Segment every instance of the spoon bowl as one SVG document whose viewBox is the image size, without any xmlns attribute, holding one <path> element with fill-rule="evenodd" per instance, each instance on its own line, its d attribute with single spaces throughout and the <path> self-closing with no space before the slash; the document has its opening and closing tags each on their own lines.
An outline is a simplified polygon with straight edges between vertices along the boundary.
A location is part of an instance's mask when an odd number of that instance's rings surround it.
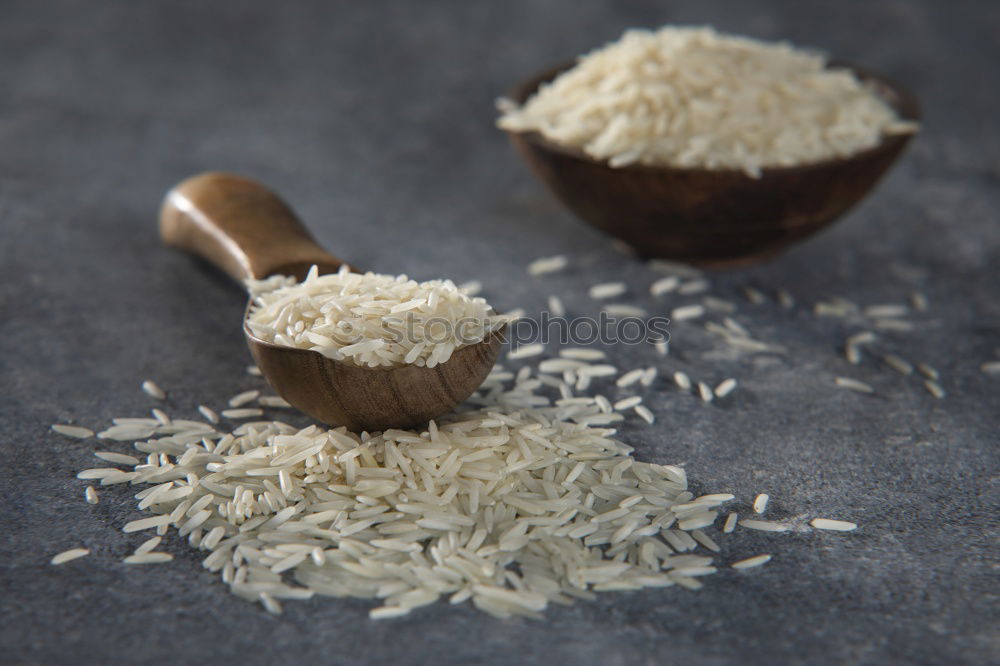
<svg viewBox="0 0 1000 666">
<path fill-rule="evenodd" d="M 738 170 L 636 165 L 614 168 L 585 154 L 582 150 L 557 144 L 537 132 L 508 132 L 511 142 L 536 175 L 560 201 L 585 222 L 630 244 L 640 256 L 672 259 L 709 267 L 731 267 L 754 264 L 772 257 L 837 220 L 869 192 L 899 156 L 911 138 L 910 134 L 886 135 L 877 146 L 845 157 L 791 167 L 764 168 L 757 179 Z M 835 61 L 831 66 L 847 68 L 872 87 L 905 121 L 919 121 L 919 108 L 913 96 L 887 79 L 857 66 Z M 515 87 L 508 96 L 521 105 L 542 85 L 574 65 L 575 61 L 545 70 Z"/>
<path fill-rule="evenodd" d="M 344 426 L 353 431 L 376 431 L 420 425 L 454 408 L 477 389 L 492 369 L 503 343 L 505 329 L 496 330 L 480 342 L 457 349 L 448 361 L 431 368 L 411 365 L 371 368 L 328 358 L 317 352 L 274 344 L 254 336 L 246 322 L 252 302 L 246 308 L 243 330 L 251 355 L 274 390 L 296 408 L 329 425 Z M 160 212 L 160 233 L 164 243 L 204 258 L 243 284 L 246 280 L 278 275 L 292 275 L 301 281 L 315 264 L 321 274 L 336 272 L 345 263 L 321 249 L 288 205 L 262 184 L 231 174 L 212 172 L 186 179 L 167 193 Z"/>
</svg>

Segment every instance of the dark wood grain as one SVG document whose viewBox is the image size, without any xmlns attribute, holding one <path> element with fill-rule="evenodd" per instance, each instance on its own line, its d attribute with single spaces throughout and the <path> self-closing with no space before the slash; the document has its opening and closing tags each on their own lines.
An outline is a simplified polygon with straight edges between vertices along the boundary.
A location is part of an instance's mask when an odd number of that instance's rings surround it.
<svg viewBox="0 0 1000 666">
<path fill-rule="evenodd" d="M 166 196 L 160 211 L 160 233 L 164 243 L 200 256 L 241 282 L 277 274 L 293 275 L 301 280 L 314 263 L 323 273 L 334 272 L 344 263 L 320 247 L 289 206 L 270 190 L 253 181 L 233 174 L 208 172 L 190 178 L 177 185 Z"/>
<path fill-rule="evenodd" d="M 256 338 L 244 320 L 244 332 L 251 354 L 273 388 L 293 406 L 328 425 L 343 425 L 354 431 L 372 431 L 420 425 L 453 409 L 479 387 L 494 365 L 504 340 L 504 329 L 488 336 L 483 342 L 457 349 L 446 363 L 430 368 L 407 365 L 384 368 L 363 368 L 349 362 L 331 360 L 314 351 L 281 346 Z M 311 265 L 316 264 L 322 273 L 336 272 L 343 262 L 320 248 L 289 206 L 263 185 L 235 175 L 208 172 L 185 180 L 167 194 L 160 212 L 161 237 L 166 244 L 203 257 L 238 280 L 258 279 L 279 273 L 303 278 Z"/>
<path fill-rule="evenodd" d="M 739 171 L 635 165 L 614 169 L 577 149 L 559 145 L 534 132 L 508 132 L 512 143 L 542 182 L 580 219 L 630 244 L 641 256 L 668 258 L 705 266 L 726 267 L 755 263 L 777 255 L 792 244 L 810 236 L 840 218 L 875 186 L 907 145 L 912 135 L 886 136 L 879 145 L 845 158 L 792 167 L 764 169 L 759 179 Z M 919 108 L 911 94 L 880 76 L 848 63 L 831 64 L 852 69 L 863 81 L 869 82 L 903 119 L 919 120 Z M 514 88 L 509 97 L 522 104 L 537 88 L 574 64 L 566 63 L 536 75 Z"/>
</svg>

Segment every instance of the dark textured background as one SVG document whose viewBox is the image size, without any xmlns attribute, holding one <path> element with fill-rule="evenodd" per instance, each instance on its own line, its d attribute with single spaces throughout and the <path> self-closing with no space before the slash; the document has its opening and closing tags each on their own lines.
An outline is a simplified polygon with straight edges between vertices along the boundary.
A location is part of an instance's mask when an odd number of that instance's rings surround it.
<svg viewBox="0 0 1000 666">
<path fill-rule="evenodd" d="M 1000 2 L 918 1 L 488 2 L 5 2 L 0 5 L 0 408 L 0 662 L 20 664 L 103 663 L 223 663 L 758 664 L 997 664 L 996 456 L 1000 419 L 1000 379 L 978 372 L 979 363 L 1000 356 L 997 81 Z M 949 397 L 937 402 L 918 383 L 868 363 L 853 370 L 837 355 L 844 324 L 812 318 L 807 309 L 741 305 L 739 317 L 758 337 L 786 345 L 788 353 L 756 360 L 702 357 L 712 348 L 695 326 L 674 327 L 675 356 L 660 365 L 713 380 L 737 375 L 742 385 L 726 404 L 706 407 L 661 382 L 648 402 L 660 417 L 654 429 L 628 424 L 622 432 L 644 459 L 684 463 L 699 490 L 734 490 L 743 509 L 758 490 L 772 494 L 772 517 L 843 516 L 862 523 L 854 535 L 804 532 L 781 536 L 742 531 L 725 540 L 726 558 L 773 551 L 774 562 L 752 573 L 722 572 L 696 594 L 682 589 L 603 594 L 597 602 L 550 609 L 544 622 L 497 621 L 469 609 L 439 604 L 397 621 L 370 623 L 365 600 L 290 601 L 277 619 L 231 596 L 185 547 L 171 541 L 174 564 L 131 569 L 120 562 L 144 537 L 119 532 L 134 513 L 127 489 L 106 490 L 96 508 L 84 504 L 76 470 L 93 464 L 94 444 L 54 436 L 48 424 L 73 421 L 99 428 L 115 415 L 141 414 L 151 406 L 137 384 L 152 376 L 171 392 L 170 411 L 181 416 L 254 385 L 238 326 L 243 304 L 237 288 L 159 243 L 154 222 L 160 197 L 177 180 L 206 168 L 236 170 L 266 181 L 288 197 L 326 246 L 357 265 L 421 277 L 481 278 L 495 306 L 539 311 L 548 292 L 561 293 L 574 312 L 592 311 L 584 286 L 608 279 L 628 279 L 641 305 L 653 273 L 568 216 L 532 179 L 493 124 L 492 99 L 520 77 L 618 36 L 624 27 L 707 22 L 731 31 L 813 45 L 888 74 L 911 87 L 925 105 L 925 131 L 879 190 L 839 225 L 768 265 L 718 276 L 715 293 L 735 299 L 739 285 L 786 286 L 806 305 L 836 293 L 864 303 L 896 302 L 918 287 L 933 303 L 916 334 L 889 336 L 892 350 L 939 367 Z M 523 274 L 527 259 L 559 252 L 572 256 L 574 270 L 540 281 Z M 832 389 L 837 373 L 875 383 L 876 397 Z M 84 543 L 94 555 L 60 568 L 46 564 L 53 553 Z M 648 348 L 615 351 L 622 368 L 650 361 Z"/>
</svg>

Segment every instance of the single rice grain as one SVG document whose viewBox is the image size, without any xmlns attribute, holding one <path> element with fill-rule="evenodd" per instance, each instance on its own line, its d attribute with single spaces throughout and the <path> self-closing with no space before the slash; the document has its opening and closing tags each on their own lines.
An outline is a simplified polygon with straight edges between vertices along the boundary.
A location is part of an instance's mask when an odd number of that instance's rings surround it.
<svg viewBox="0 0 1000 666">
<path fill-rule="evenodd" d="M 51 430 L 59 434 L 70 437 L 80 439 L 90 438 L 94 436 L 95 433 L 91 430 L 85 427 L 59 424 L 55 424 L 51 426 Z"/>
<path fill-rule="evenodd" d="M 86 556 L 90 554 L 90 550 L 86 548 L 74 548 L 62 552 L 52 557 L 49 564 L 55 565 L 59 565 Z"/>
<path fill-rule="evenodd" d="M 142 390 L 148 395 L 156 399 L 161 400 L 167 398 L 165 393 L 153 380 L 145 380 L 141 385 Z"/>
<path fill-rule="evenodd" d="M 751 557 L 733 563 L 730 567 L 737 569 L 744 569 L 758 567 L 768 562 L 772 559 L 772 555 L 768 554 L 763 554 Z"/>
<path fill-rule="evenodd" d="M 855 522 L 823 518 L 815 518 L 810 523 L 811 526 L 817 529 L 833 531 L 854 531 L 858 526 Z"/>
</svg>

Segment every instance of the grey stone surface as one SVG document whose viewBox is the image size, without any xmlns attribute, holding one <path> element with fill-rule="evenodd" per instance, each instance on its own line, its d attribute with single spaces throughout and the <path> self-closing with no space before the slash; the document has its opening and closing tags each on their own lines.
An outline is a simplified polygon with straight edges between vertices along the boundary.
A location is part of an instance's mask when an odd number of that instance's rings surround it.
<svg viewBox="0 0 1000 666">
<path fill-rule="evenodd" d="M 996 488 L 1000 379 L 978 372 L 979 363 L 1000 356 L 1000 192 L 1000 140 L 995 117 L 1000 4 L 993 2 L 786 2 L 766 0 L 683 2 L 235 2 L 7 2 L 0 7 L 0 417 L 0 662 L 15 664 L 145 663 L 348 664 L 997 664 Z M 760 338 L 785 345 L 788 352 L 759 359 L 705 358 L 716 348 L 692 325 L 673 328 L 675 356 L 658 364 L 716 381 L 733 374 L 742 385 L 726 403 L 707 408 L 661 381 L 648 401 L 660 418 L 652 429 L 629 422 L 621 432 L 642 459 L 685 463 L 698 489 L 734 491 L 744 512 L 756 491 L 771 493 L 773 517 L 847 516 L 863 525 L 855 534 L 738 532 L 725 540 L 725 557 L 772 551 L 776 559 L 761 571 L 715 575 L 699 593 L 676 589 L 603 594 L 598 601 L 551 609 L 543 622 L 496 621 L 467 608 L 439 604 L 396 622 L 370 623 L 365 601 L 320 599 L 288 605 L 280 618 L 233 598 L 182 544 L 168 541 L 175 563 L 145 568 L 120 564 L 142 538 L 119 531 L 135 513 L 127 489 L 105 490 L 97 507 L 85 505 L 75 471 L 93 464 L 94 443 L 64 439 L 47 431 L 53 421 L 100 426 L 116 415 L 141 414 L 152 406 L 137 385 L 152 376 L 170 391 L 169 410 L 184 415 L 252 386 L 238 324 L 243 305 L 239 290 L 218 275 L 159 244 L 154 223 L 160 196 L 177 180 L 204 169 L 226 169 L 253 175 L 286 195 L 326 246 L 358 266 L 425 277 L 481 278 L 495 306 L 539 312 L 548 293 L 560 293 L 574 313 L 592 312 L 585 285 L 613 278 L 629 281 L 633 302 L 655 306 L 645 293 L 653 273 L 574 220 L 536 184 L 493 124 L 492 98 L 532 71 L 616 37 L 626 26 L 708 22 L 726 30 L 814 45 L 886 73 L 911 87 L 925 105 L 926 130 L 876 193 L 834 228 L 765 266 L 717 275 L 712 293 L 740 302 L 738 318 Z M 808 305 L 835 294 L 867 304 L 899 301 L 916 288 L 933 303 L 914 334 L 887 336 L 886 348 L 939 367 L 949 397 L 937 402 L 914 379 L 897 376 L 871 360 L 855 370 L 840 359 L 838 345 L 850 325 L 811 317 Z M 789 311 L 740 301 L 740 285 L 787 286 L 805 306 Z M 572 256 L 573 270 L 541 280 L 523 274 L 527 259 L 559 252 Z M 877 386 L 872 398 L 832 389 L 836 374 L 853 375 Z M 61 568 L 47 565 L 50 555 L 81 544 L 95 553 Z M 651 362 L 648 348 L 615 350 L 621 367 Z"/>
</svg>

